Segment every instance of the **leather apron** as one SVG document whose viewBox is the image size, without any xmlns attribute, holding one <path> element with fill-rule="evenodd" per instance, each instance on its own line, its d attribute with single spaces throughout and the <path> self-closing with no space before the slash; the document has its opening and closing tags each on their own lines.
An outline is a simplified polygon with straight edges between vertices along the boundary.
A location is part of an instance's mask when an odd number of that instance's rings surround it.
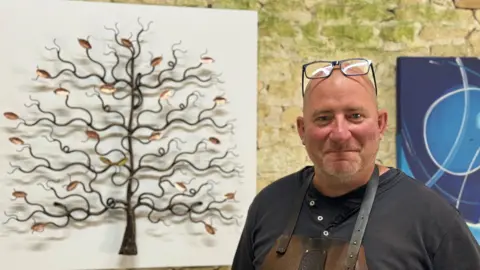
<svg viewBox="0 0 480 270">
<path fill-rule="evenodd" d="M 366 190 L 354 228 L 352 236 L 349 242 L 325 237 L 313 238 L 293 234 L 296 225 L 308 190 L 313 178 L 314 173 L 305 181 L 301 188 L 299 196 L 294 200 L 293 211 L 290 215 L 287 226 L 284 232 L 277 240 L 266 256 L 260 270 L 368 270 L 364 249 L 361 244 L 377 189 L 379 180 L 379 170 L 376 165 L 374 171 L 367 185 Z"/>
</svg>

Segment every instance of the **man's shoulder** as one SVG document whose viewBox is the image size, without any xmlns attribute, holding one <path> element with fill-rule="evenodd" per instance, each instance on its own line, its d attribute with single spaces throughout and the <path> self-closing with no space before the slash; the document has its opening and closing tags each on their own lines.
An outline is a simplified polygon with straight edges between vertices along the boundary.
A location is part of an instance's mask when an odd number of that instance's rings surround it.
<svg viewBox="0 0 480 270">
<path fill-rule="evenodd" d="M 433 217 L 444 217 L 449 214 L 453 214 L 458 215 L 458 211 L 451 202 L 444 196 L 443 196 L 437 191 L 428 186 L 422 181 L 411 176 L 399 169 L 393 168 L 392 169 L 397 171 L 397 177 L 399 177 L 399 185 L 397 185 L 402 194 L 398 194 L 404 199 L 414 203 L 417 209 L 421 209 L 424 210 L 423 215 Z"/>
<path fill-rule="evenodd" d="M 405 206 L 403 207 L 409 218 L 414 225 L 409 228 L 415 228 L 422 236 L 421 242 L 434 257 L 434 269 L 478 269 L 480 255 L 477 242 L 468 227 L 466 221 L 458 209 L 456 199 L 445 196 L 439 191 L 426 185 L 425 182 L 411 177 L 404 173 L 400 172 L 402 179 L 399 190 L 403 187 L 404 195 L 403 202 Z"/>
<path fill-rule="evenodd" d="M 292 189 L 299 189 L 303 183 L 307 178 L 308 175 L 313 172 L 313 167 L 309 166 L 306 166 L 294 172 L 274 180 L 259 192 L 257 196 L 260 197 L 269 197 L 273 195 L 278 195 L 278 193 L 282 193 L 286 192 L 291 193 Z"/>
<path fill-rule="evenodd" d="M 257 208 L 267 204 L 271 206 L 273 202 L 280 201 L 286 202 L 294 198 L 298 189 L 300 189 L 304 181 L 306 181 L 308 174 L 314 171 L 312 166 L 306 166 L 298 170 L 289 174 L 274 180 L 260 191 L 258 193 L 255 197 L 253 201 L 252 205 Z"/>
</svg>

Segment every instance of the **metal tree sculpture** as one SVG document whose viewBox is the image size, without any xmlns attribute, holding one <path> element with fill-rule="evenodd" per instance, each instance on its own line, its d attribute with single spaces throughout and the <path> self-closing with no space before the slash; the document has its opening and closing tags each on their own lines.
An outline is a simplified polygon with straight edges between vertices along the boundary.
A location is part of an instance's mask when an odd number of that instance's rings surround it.
<svg viewBox="0 0 480 270">
<path fill-rule="evenodd" d="M 56 57 L 62 63 L 70 66 L 54 75 L 49 71 L 37 67 L 35 79 L 54 80 L 67 73 L 80 81 L 95 80 L 94 93 L 87 96 L 98 98 L 102 110 L 109 115 L 114 114 L 119 115 L 121 121 L 113 124 L 110 118 L 108 126 L 100 127 L 94 123 L 95 114 L 83 107 L 72 106 L 69 102 L 74 92 L 61 85 L 52 91 L 65 99 L 65 106 L 69 109 L 83 112 L 88 119 L 77 117 L 63 123 L 58 120 L 58 115 L 43 108 L 38 100 L 28 107 L 34 106 L 38 109 L 40 117 L 34 121 L 28 121 L 17 113 L 11 111 L 3 113 L 6 118 L 13 121 L 20 121 L 17 126 L 33 127 L 41 122 L 50 124 L 51 132 L 47 138 L 49 142 L 57 144 L 64 154 L 79 153 L 86 157 L 86 162 L 71 162 L 63 167 L 53 165 L 53 161 L 46 157 L 41 157 L 33 153 L 33 148 L 24 137 L 10 137 L 11 142 L 28 150 L 30 158 L 42 162 L 29 169 L 10 163 L 14 170 L 27 174 L 42 169 L 57 173 L 61 173 L 73 167 L 86 169 L 86 172 L 93 175 L 88 181 L 71 180 L 62 191 L 47 184 L 44 188 L 53 192 L 56 199 L 52 204 L 56 211 L 47 210 L 47 206 L 30 201 L 26 191 L 13 190 L 13 199 L 22 198 L 26 204 L 36 209 L 23 218 L 5 213 L 8 217 L 7 222 L 13 219 L 19 222 L 33 220 L 32 231 L 43 231 L 47 226 L 66 227 L 72 221 L 83 221 L 93 216 L 99 216 L 113 210 L 125 212 L 126 225 L 119 254 L 126 255 L 137 255 L 136 230 L 136 210 L 143 207 L 148 209 L 148 220 L 157 223 L 164 220 L 153 218 L 154 213 L 168 212 L 172 215 L 188 217 L 191 222 L 203 224 L 207 233 L 215 234 L 216 229 L 203 219 L 193 217 L 206 213 L 215 214 L 226 220 L 236 219 L 224 215 L 217 205 L 235 199 L 235 192 L 226 192 L 220 200 L 210 195 L 211 200 L 207 202 L 194 199 L 200 191 L 208 187 L 213 188 L 213 182 L 208 181 L 195 188 L 189 188 L 187 182 L 170 180 L 182 166 L 189 168 L 198 173 L 212 170 L 216 170 L 228 176 L 240 172 L 238 166 L 228 170 L 215 163 L 226 159 L 228 153 L 234 155 L 229 148 L 221 155 L 209 158 L 206 166 L 201 166 L 182 156 L 189 155 L 197 155 L 201 149 L 222 144 L 218 136 L 212 135 L 198 141 L 195 145 L 193 151 L 182 150 L 172 158 L 167 159 L 167 154 L 171 152 L 174 144 L 180 149 L 179 145 L 186 142 L 178 138 L 166 139 L 165 132 L 176 124 L 186 126 L 211 125 L 220 132 L 228 127 L 232 128 L 230 121 L 220 125 L 210 116 L 204 116 L 215 111 L 228 101 L 222 94 L 206 101 L 211 104 L 196 115 L 196 121 L 190 121 L 183 117 L 172 117 L 172 113 L 185 111 L 194 105 L 193 99 L 198 100 L 205 96 L 199 91 L 193 91 L 187 97 L 185 102 L 176 107 L 169 102 L 169 98 L 182 89 L 165 88 L 166 83 L 181 83 L 192 81 L 200 84 L 218 80 L 216 76 L 210 75 L 205 78 L 192 72 L 199 71 L 202 66 L 214 63 L 214 58 L 201 55 L 198 65 L 186 68 L 179 79 L 165 74 L 173 72 L 179 68 L 178 54 L 183 51 L 172 47 L 172 60 L 168 61 L 165 69 L 159 70 L 161 65 L 165 63 L 163 56 L 150 57 L 149 71 L 142 73 L 138 71 L 141 51 L 141 35 L 151 26 L 143 27 L 139 21 L 141 29 L 136 36 L 136 40 L 129 38 L 120 38 L 118 27 L 105 29 L 114 33 L 114 43 L 128 54 L 123 77 L 115 73 L 121 61 L 121 55 L 117 50 L 109 46 L 112 51 L 104 55 L 114 55 L 115 62 L 111 68 L 93 58 L 91 52 L 95 46 L 87 39 L 78 39 L 79 46 L 84 49 L 88 60 L 100 67 L 104 74 L 92 72 L 81 76 L 76 64 L 63 58 L 59 46 L 47 50 L 56 50 Z M 73 150 L 59 139 L 53 138 L 53 129 L 57 127 L 67 127 L 74 123 L 82 123 L 87 140 L 94 141 L 94 154 L 104 168 L 96 169 L 93 160 L 87 152 L 82 150 Z M 94 188 L 93 184 L 101 174 L 108 173 L 112 167 L 115 171 L 107 176 L 115 186 L 125 186 L 126 194 L 124 198 L 105 197 L 102 193 Z M 119 146 L 123 149 L 116 149 L 103 153 L 99 150 L 99 146 L 109 130 L 114 127 L 123 131 Z M 148 191 L 139 194 L 140 172 L 159 172 L 157 191 Z M 134 152 L 134 141 L 146 145 L 155 142 L 165 142 L 168 147 L 159 147 L 157 152 L 143 155 L 136 160 Z M 148 113 L 152 114 L 165 113 L 166 104 L 175 107 L 168 110 L 164 119 L 157 119 L 163 125 L 156 127 L 142 123 L 141 116 Z M 107 97 L 119 101 L 129 98 L 128 115 L 124 115 L 120 110 L 115 110 L 105 102 Z M 158 106 L 155 110 L 145 108 L 146 93 L 160 91 L 154 95 L 158 98 Z M 88 199 L 80 194 L 68 194 L 74 191 L 97 196 L 102 207 L 94 211 Z M 178 191 L 170 197 L 166 206 L 156 206 L 155 202 L 166 196 L 168 186 Z M 61 223 L 49 220 L 41 222 L 34 220 L 40 216 L 47 218 L 62 218 L 65 222 Z M 85 206 L 65 202 L 72 197 L 81 198 Z M 146 140 L 139 139 L 140 130 L 148 130 L 149 134 Z M 144 161 L 148 156 L 157 158 L 154 164 Z M 162 168 L 158 166 L 158 159 L 168 165 Z M 111 155 L 115 152 L 120 154 L 120 158 L 113 159 Z M 119 183 L 117 179 L 125 173 L 123 181 Z M 178 198 L 194 200 L 188 203 Z M 127 94 L 119 96 L 123 92 Z"/>
</svg>

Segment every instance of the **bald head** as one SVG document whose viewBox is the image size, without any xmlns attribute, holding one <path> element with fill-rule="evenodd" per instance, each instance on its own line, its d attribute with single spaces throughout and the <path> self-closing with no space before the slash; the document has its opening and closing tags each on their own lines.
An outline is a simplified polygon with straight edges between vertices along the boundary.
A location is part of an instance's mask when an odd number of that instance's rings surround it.
<svg viewBox="0 0 480 270">
<path fill-rule="evenodd" d="M 374 166 L 381 139 L 386 129 L 388 115 L 385 110 L 379 110 L 377 105 L 374 85 L 367 75 L 351 76 L 345 76 L 339 68 L 335 67 L 327 78 L 312 78 L 305 90 L 303 114 L 297 118 L 297 131 L 306 150 L 315 167 L 315 175 L 314 184 L 317 189 L 329 196 L 338 196 L 366 183 L 369 179 Z M 329 72 L 332 67 L 328 66 L 308 74 L 318 74 L 317 72 Z M 353 70 L 355 66 L 348 66 L 343 68 L 347 74 Z M 357 70 L 356 74 L 362 73 Z"/>
<path fill-rule="evenodd" d="M 350 82 L 349 87 L 354 83 L 368 92 L 376 106 L 378 106 L 376 96 L 375 88 L 374 83 L 370 79 L 367 74 L 364 75 L 346 76 L 343 74 L 339 67 L 334 67 L 330 76 L 325 78 L 316 78 L 310 79 L 305 88 L 305 94 L 303 100 L 303 104 L 304 110 L 308 100 L 311 93 L 315 91 L 326 87 L 330 88 L 341 87 L 345 87 L 345 81 Z M 354 67 L 350 67 L 350 71 L 357 73 L 361 73 L 363 72 L 360 68 Z M 352 94 L 356 94 L 352 90 Z"/>
</svg>

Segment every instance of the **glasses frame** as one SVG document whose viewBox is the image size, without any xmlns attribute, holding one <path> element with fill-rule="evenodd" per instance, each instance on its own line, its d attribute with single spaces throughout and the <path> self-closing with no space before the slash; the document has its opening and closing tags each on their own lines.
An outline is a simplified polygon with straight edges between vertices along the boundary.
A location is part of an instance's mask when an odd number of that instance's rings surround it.
<svg viewBox="0 0 480 270">
<path fill-rule="evenodd" d="M 304 85 L 305 81 L 305 77 L 307 77 L 306 72 L 307 67 L 313 64 L 320 63 L 330 64 L 333 67 L 327 75 L 319 78 L 328 78 L 331 74 L 334 69 L 334 67 L 339 66 L 340 71 L 346 76 L 362 76 L 368 74 L 371 69 L 374 85 L 375 91 L 375 95 L 377 95 L 377 85 L 374 68 L 372 61 L 368 59 L 364 58 L 350 58 L 346 59 L 329 61 L 331 60 L 318 60 L 307 63 L 303 65 L 302 66 L 302 97 L 306 96 L 305 95 L 305 89 Z M 352 61 L 353 60 L 363 60 L 368 62 L 368 70 L 363 74 L 346 74 L 341 67 L 342 62 Z"/>
</svg>

